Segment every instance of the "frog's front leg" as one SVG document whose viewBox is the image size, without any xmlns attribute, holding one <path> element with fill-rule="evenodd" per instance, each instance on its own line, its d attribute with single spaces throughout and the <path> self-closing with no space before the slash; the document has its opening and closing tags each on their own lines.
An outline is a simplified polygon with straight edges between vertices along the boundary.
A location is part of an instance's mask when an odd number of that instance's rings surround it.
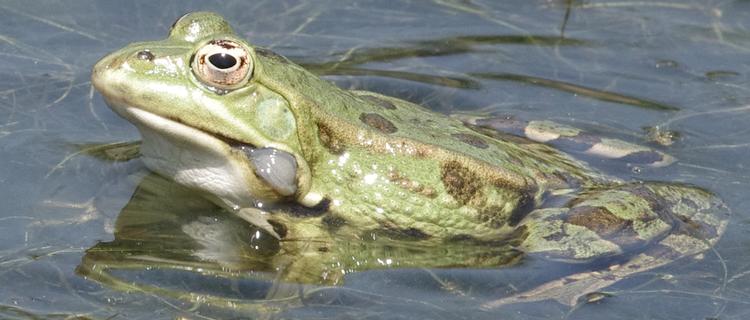
<svg viewBox="0 0 750 320">
<path fill-rule="evenodd" d="M 311 284 L 321 284 L 334 285 L 340 282 L 343 276 L 336 263 L 335 240 L 330 231 L 325 228 L 321 216 L 315 217 L 297 217 L 287 212 L 275 212 L 268 220 L 274 231 L 278 236 L 280 246 L 280 250 L 269 263 L 277 273 L 276 279 L 284 283 Z"/>
<path fill-rule="evenodd" d="M 680 258 L 702 252 L 713 246 L 726 226 L 728 211 L 718 199 L 707 192 L 693 187 L 669 184 L 645 183 L 632 183 L 606 189 L 590 189 L 569 202 L 565 208 L 539 209 L 529 214 L 522 223 L 527 232 L 527 236 L 521 246 L 528 254 L 539 255 L 549 259 L 577 262 L 592 262 L 592 266 L 608 265 L 607 267 L 574 274 L 541 285 L 528 291 L 487 303 L 484 307 L 491 308 L 512 303 L 537 301 L 553 299 L 567 305 L 575 305 L 581 296 L 595 292 L 614 283 L 627 276 L 663 265 Z"/>
<path fill-rule="evenodd" d="M 282 238 L 281 237 L 278 231 L 274 229 L 273 225 L 269 222 L 268 218 L 271 214 L 256 208 L 243 208 L 236 211 L 237 216 L 262 230 L 272 236 L 278 240 Z"/>
</svg>

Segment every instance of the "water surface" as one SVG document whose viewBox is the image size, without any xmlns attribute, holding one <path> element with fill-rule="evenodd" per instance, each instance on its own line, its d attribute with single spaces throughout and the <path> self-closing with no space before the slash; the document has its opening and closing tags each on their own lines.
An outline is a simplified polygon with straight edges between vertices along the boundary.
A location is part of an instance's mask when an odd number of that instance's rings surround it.
<svg viewBox="0 0 750 320">
<path fill-rule="evenodd" d="M 748 191 L 750 184 L 750 64 L 750 1 L 470 1 L 436 0 L 432 1 L 131 1 L 103 2 L 3 1 L 0 5 L 0 255 L 0 317 L 14 319 L 83 317 L 101 319 L 243 318 L 258 315 L 283 318 L 462 319 L 600 319 L 603 313 L 612 319 L 745 319 L 750 317 L 750 235 Z M 249 42 L 273 49 L 343 87 L 371 90 L 417 102 L 443 113 L 513 114 L 526 119 L 553 119 L 608 136 L 653 145 L 648 132 L 674 133 L 674 144 L 658 147 L 680 159 L 675 165 L 659 169 L 624 166 L 608 169 L 627 179 L 680 181 L 699 185 L 720 195 L 734 212 L 730 227 L 715 250 L 628 278 L 606 289 L 612 297 L 571 308 L 550 301 L 485 310 L 479 306 L 535 279 L 533 260 L 507 269 L 464 270 L 382 270 L 350 274 L 341 288 L 309 288 L 304 301 L 262 299 L 273 283 L 262 278 L 239 278 L 218 266 L 184 259 L 196 250 L 171 232 L 177 218 L 167 213 L 201 211 L 198 221 L 238 237 L 253 232 L 202 202 L 158 177 L 151 176 L 139 161 L 113 161 L 113 156 L 80 151 L 99 144 L 138 140 L 137 130 L 111 112 L 90 86 L 90 68 L 100 57 L 131 42 L 164 38 L 171 23 L 185 12 L 208 9 L 224 15 Z M 108 279 L 86 279 L 86 268 L 121 263 L 123 247 L 131 256 L 148 252 L 160 258 L 151 265 L 169 265 L 176 258 L 192 268 L 144 268 L 145 264 L 124 265 Z M 235 245 L 210 252 L 225 263 L 262 265 L 262 261 L 240 261 L 249 244 L 233 237 Z M 203 296 L 219 297 L 214 301 L 201 300 Z"/>
</svg>

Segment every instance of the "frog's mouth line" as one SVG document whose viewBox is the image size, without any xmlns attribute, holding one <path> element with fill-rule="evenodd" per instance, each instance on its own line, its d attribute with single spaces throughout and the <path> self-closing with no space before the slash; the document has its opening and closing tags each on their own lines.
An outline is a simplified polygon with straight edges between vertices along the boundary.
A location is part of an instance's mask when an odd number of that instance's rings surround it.
<svg viewBox="0 0 750 320">
<path fill-rule="evenodd" d="M 240 151 L 244 153 L 249 150 L 258 148 L 256 145 L 230 138 L 220 134 L 212 132 L 208 132 L 183 123 L 179 120 L 163 116 L 147 111 L 143 109 L 125 104 L 121 104 L 108 101 L 108 104 L 121 116 L 127 119 L 134 124 L 143 125 L 151 129 L 173 137 L 181 137 L 185 140 L 189 140 L 197 144 L 201 147 L 220 153 L 224 153 L 226 151 L 218 145 L 226 146 L 232 149 Z"/>
<path fill-rule="evenodd" d="M 199 148 L 208 153 L 228 159 L 237 159 L 233 154 L 241 154 L 244 159 L 242 165 L 254 173 L 282 196 L 290 196 L 295 194 L 298 188 L 297 183 L 297 161 L 293 154 L 275 148 L 261 147 L 211 132 L 207 132 L 185 124 L 177 120 L 161 116 L 139 108 L 127 105 L 111 104 L 117 113 L 134 123 L 169 137 L 175 138 L 179 141 L 188 141 L 195 148 Z M 139 128 L 143 134 L 143 128 Z"/>
</svg>

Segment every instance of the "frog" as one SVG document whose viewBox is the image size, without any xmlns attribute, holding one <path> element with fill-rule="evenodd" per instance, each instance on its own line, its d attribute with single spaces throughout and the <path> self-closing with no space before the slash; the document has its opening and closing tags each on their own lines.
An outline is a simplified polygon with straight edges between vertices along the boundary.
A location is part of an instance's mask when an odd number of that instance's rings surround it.
<svg viewBox="0 0 750 320">
<path fill-rule="evenodd" d="M 523 257 L 536 256 L 550 261 L 592 266 L 516 294 L 485 303 L 485 308 L 551 299 L 569 305 L 628 276 L 671 263 L 680 258 L 697 256 L 713 247 L 725 231 L 730 211 L 718 196 L 699 187 L 676 182 L 624 180 L 598 170 L 558 148 L 551 141 L 574 145 L 589 153 L 633 160 L 646 159 L 663 166 L 673 161 L 667 154 L 583 134 L 578 130 L 544 121 L 524 122 L 508 118 L 456 117 L 437 113 L 415 103 L 369 91 L 343 89 L 269 49 L 257 46 L 238 36 L 223 17 L 213 12 L 193 12 L 176 19 L 165 39 L 133 43 L 102 58 L 93 68 L 92 84 L 112 110 L 134 125 L 141 133 L 140 156 L 146 168 L 186 188 L 196 190 L 219 207 L 258 228 L 281 248 L 274 258 L 280 280 L 292 282 L 336 285 L 349 273 L 378 268 L 489 268 L 504 265 Z"/>
</svg>

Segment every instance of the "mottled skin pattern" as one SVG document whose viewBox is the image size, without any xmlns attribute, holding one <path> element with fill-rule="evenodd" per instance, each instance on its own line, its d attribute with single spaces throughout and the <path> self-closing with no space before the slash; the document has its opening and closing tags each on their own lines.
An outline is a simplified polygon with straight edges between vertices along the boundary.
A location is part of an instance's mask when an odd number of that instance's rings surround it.
<svg viewBox="0 0 750 320">
<path fill-rule="evenodd" d="M 187 186 L 206 192 L 218 204 L 242 216 L 250 210 L 247 220 L 253 223 L 269 223 L 282 242 L 282 251 L 274 259 L 285 280 L 318 283 L 336 283 L 347 272 L 387 266 L 447 267 L 451 266 L 486 267 L 509 263 L 508 252 L 537 254 L 550 259 L 583 262 L 619 256 L 630 257 L 607 269 L 572 275 L 563 282 L 546 284 L 529 293 L 488 304 L 488 308 L 505 303 L 553 298 L 570 305 L 581 293 L 569 292 L 570 283 L 580 283 L 582 288 L 592 292 L 632 273 L 646 270 L 707 249 L 717 241 L 726 226 L 726 212 L 719 200 L 701 189 L 669 183 L 624 182 L 600 173 L 547 145 L 488 136 L 474 130 L 477 121 L 469 123 L 437 114 L 415 104 L 370 92 L 342 90 L 267 49 L 254 47 L 236 36 L 223 18 L 211 13 L 192 13 L 177 20 L 167 39 L 133 44 L 102 59 L 93 70 L 92 82 L 115 110 L 142 130 L 144 163 L 154 171 Z M 209 41 L 219 39 L 243 47 L 254 67 L 248 81 L 238 88 L 222 89 L 210 86 L 191 66 L 195 53 Z M 291 154 L 297 162 L 296 191 L 287 197 L 257 175 L 238 146 L 274 148 Z M 309 209 L 293 210 L 280 205 L 296 202 Z"/>
</svg>

